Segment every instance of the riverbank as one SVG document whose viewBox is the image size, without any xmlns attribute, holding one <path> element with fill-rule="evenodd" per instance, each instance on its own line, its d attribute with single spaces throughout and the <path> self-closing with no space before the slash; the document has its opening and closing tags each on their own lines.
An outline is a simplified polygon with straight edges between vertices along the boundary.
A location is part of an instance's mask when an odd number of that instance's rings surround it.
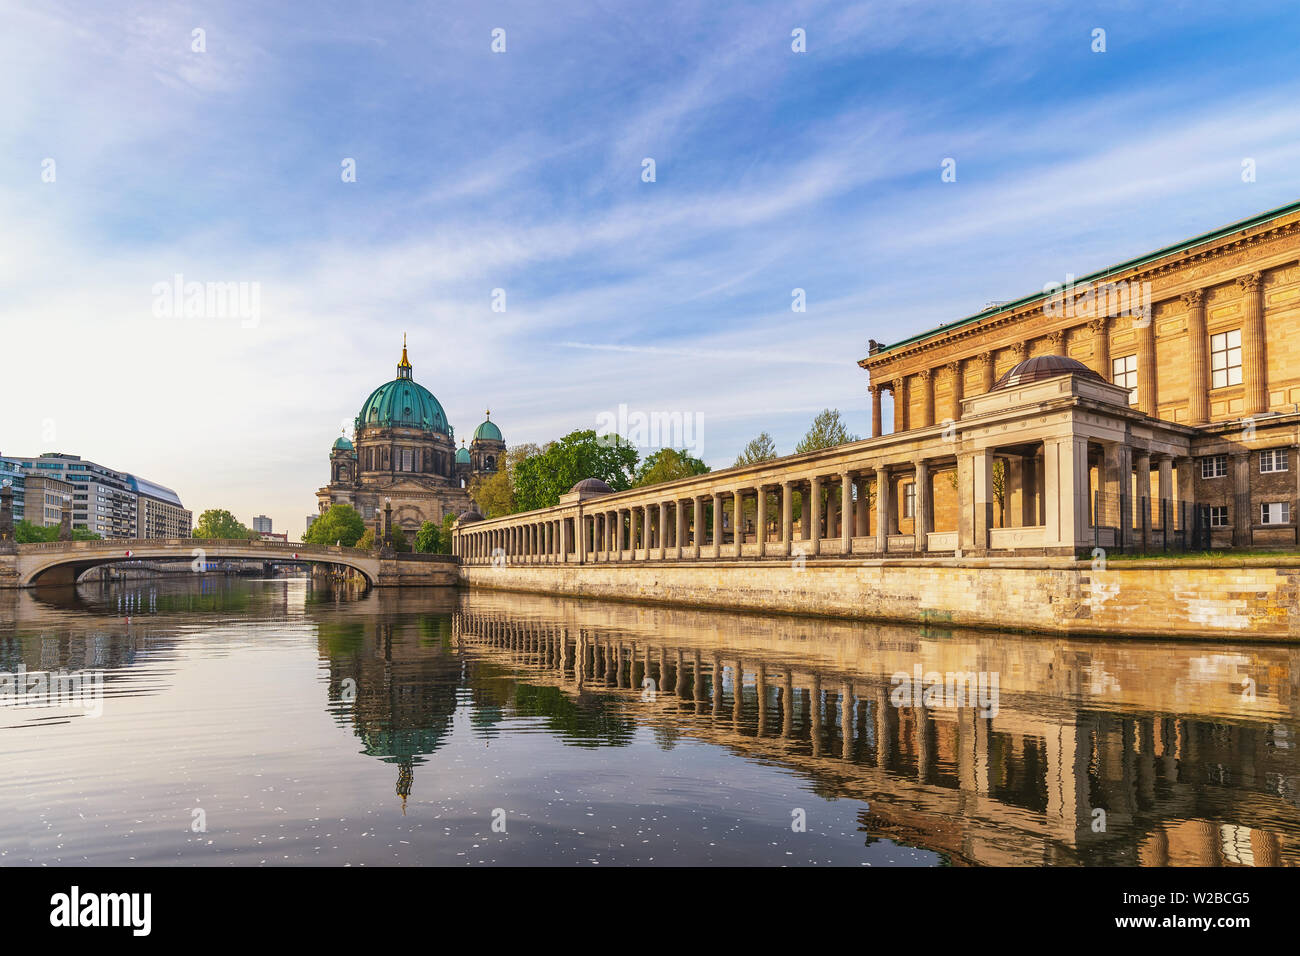
<svg viewBox="0 0 1300 956">
<path fill-rule="evenodd" d="M 1262 555 L 1238 557 L 1133 559 L 1094 567 L 1091 562 L 1062 559 L 819 560 L 780 563 L 731 561 L 515 566 L 469 565 L 460 568 L 460 582 L 468 587 L 690 606 L 1044 633 L 1173 637 L 1300 642 L 1300 555 Z"/>
</svg>

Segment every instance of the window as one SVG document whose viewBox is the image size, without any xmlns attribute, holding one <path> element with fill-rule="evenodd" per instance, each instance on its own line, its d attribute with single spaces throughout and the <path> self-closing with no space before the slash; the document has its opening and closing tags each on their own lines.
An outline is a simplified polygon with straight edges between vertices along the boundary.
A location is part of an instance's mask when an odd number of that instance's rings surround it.
<svg viewBox="0 0 1300 956">
<path fill-rule="evenodd" d="M 1240 329 L 1211 335 L 1211 388 L 1221 388 L 1242 383 L 1241 339 Z"/>
<path fill-rule="evenodd" d="M 1289 502 L 1261 503 L 1261 525 L 1290 524 Z"/>
<path fill-rule="evenodd" d="M 915 507 L 915 483 L 909 483 L 903 486 L 903 500 L 904 508 L 903 517 L 910 518 L 914 517 Z"/>
<path fill-rule="evenodd" d="M 1226 506 L 1212 506 L 1209 508 L 1210 522 L 1210 527 L 1228 527 L 1228 510 Z"/>
<path fill-rule="evenodd" d="M 1137 400 L 1137 354 L 1113 359 L 1113 384 L 1130 389 L 1130 403 L 1134 404 Z"/>
<path fill-rule="evenodd" d="M 1222 454 L 1201 458 L 1201 479 L 1211 479 L 1227 476 L 1227 454 Z"/>
<path fill-rule="evenodd" d="M 1287 472 L 1289 467 L 1288 448 L 1263 449 L 1259 454 L 1260 473 Z"/>
</svg>

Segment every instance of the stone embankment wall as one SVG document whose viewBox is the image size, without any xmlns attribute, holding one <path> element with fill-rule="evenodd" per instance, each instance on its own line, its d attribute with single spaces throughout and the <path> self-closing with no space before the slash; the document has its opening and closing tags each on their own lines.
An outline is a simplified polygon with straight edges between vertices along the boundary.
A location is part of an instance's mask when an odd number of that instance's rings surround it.
<svg viewBox="0 0 1300 956">
<path fill-rule="evenodd" d="M 915 561 L 815 561 L 801 567 L 798 563 L 713 562 L 619 565 L 463 566 L 460 581 L 471 587 L 757 611 L 966 626 L 1014 631 L 1125 636 L 1255 639 L 1300 641 L 1300 556 L 1254 558 L 1112 561 L 1102 570 L 1085 561 L 1039 559 L 1035 562 L 986 559 Z"/>
</svg>

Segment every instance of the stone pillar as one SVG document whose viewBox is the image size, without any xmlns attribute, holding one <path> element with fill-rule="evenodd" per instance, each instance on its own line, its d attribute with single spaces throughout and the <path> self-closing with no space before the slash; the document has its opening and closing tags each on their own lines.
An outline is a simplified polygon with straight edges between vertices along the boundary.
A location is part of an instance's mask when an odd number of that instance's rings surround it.
<svg viewBox="0 0 1300 956">
<path fill-rule="evenodd" d="M 1168 519 L 1172 516 L 1173 498 L 1173 457 L 1164 454 L 1158 461 L 1158 513 L 1160 517 L 1160 527 L 1167 532 L 1171 530 Z"/>
<path fill-rule="evenodd" d="M 694 506 L 692 540 L 692 557 L 697 560 L 701 557 L 701 536 L 704 525 L 703 498 L 697 495 L 693 497 Z"/>
<path fill-rule="evenodd" d="M 1067 355 L 1066 338 L 1066 332 L 1063 330 L 1058 330 L 1051 333 L 1048 337 L 1050 345 L 1051 354 L 1063 357 Z"/>
<path fill-rule="evenodd" d="M 766 526 L 767 518 L 767 490 L 766 485 L 760 483 L 757 488 L 756 509 L 756 527 L 759 546 L 759 553 L 760 559 L 766 555 L 767 532 Z"/>
<path fill-rule="evenodd" d="M 1081 436 L 1060 437 L 1044 441 L 1044 471 L 1046 523 L 1045 532 L 1048 547 L 1068 548 L 1072 553 L 1078 549 L 1088 527 L 1088 507 L 1087 492 L 1089 485 L 1088 440 Z"/>
<path fill-rule="evenodd" d="M 1206 424 L 1209 420 L 1207 342 L 1205 292 L 1202 288 L 1183 294 L 1182 301 L 1187 309 L 1187 339 L 1189 371 L 1188 423 L 1194 425 Z"/>
<path fill-rule="evenodd" d="M 793 502 L 793 495 L 792 482 L 787 480 L 782 482 L 782 539 L 782 554 L 789 557 L 792 552 L 792 534 L 793 518 L 792 514 Z"/>
<path fill-rule="evenodd" d="M 916 463 L 914 482 L 914 551 L 923 552 L 927 550 L 927 543 L 926 535 L 930 527 L 930 501 L 928 463 L 923 459 Z"/>
<path fill-rule="evenodd" d="M 738 559 L 743 556 L 743 511 L 744 493 L 743 489 L 736 489 L 734 493 L 733 518 L 733 535 L 735 550 L 735 555 Z"/>
<path fill-rule="evenodd" d="M 1151 509 L 1150 454 L 1146 451 L 1136 451 L 1134 455 L 1136 474 L 1136 489 L 1134 493 L 1134 513 L 1137 519 L 1137 525 L 1141 543 L 1144 550 L 1149 548 L 1150 541 Z"/>
<path fill-rule="evenodd" d="M 882 422 L 881 402 L 882 386 L 877 384 L 871 384 L 869 388 L 871 399 L 871 437 L 876 438 L 881 436 L 883 427 Z"/>
<path fill-rule="evenodd" d="M 1249 547 L 1253 542 L 1252 526 L 1255 520 L 1250 503 L 1250 454 L 1245 452 L 1229 455 L 1229 474 L 1233 482 L 1234 498 L 1231 510 L 1232 532 L 1232 547 Z"/>
<path fill-rule="evenodd" d="M 877 541 L 876 546 L 877 550 L 882 553 L 887 551 L 888 537 L 888 512 L 890 493 L 890 482 L 888 470 L 883 467 L 876 467 L 876 476 Z"/>
<path fill-rule="evenodd" d="M 674 558 L 680 560 L 683 556 L 683 547 L 685 515 L 681 499 L 675 499 L 673 503 L 674 515 Z"/>
<path fill-rule="evenodd" d="M 962 361 L 957 360 L 947 363 L 945 367 L 949 375 L 950 387 L 950 401 L 948 418 L 954 421 L 960 420 L 964 386 Z"/>
<path fill-rule="evenodd" d="M 981 393 L 985 393 L 990 392 L 995 382 L 994 375 L 994 357 L 992 351 L 986 351 L 976 356 L 979 364 L 981 379 Z"/>
<path fill-rule="evenodd" d="M 560 542 L 560 549 L 559 562 L 566 562 L 569 551 L 569 523 L 568 519 L 562 518 L 560 522 L 559 536 Z"/>
<path fill-rule="evenodd" d="M 921 370 L 918 374 L 922 395 L 922 406 L 920 427 L 931 427 L 934 423 L 934 383 L 932 370 L 927 368 Z"/>
<path fill-rule="evenodd" d="M 723 516 L 722 497 L 720 492 L 715 492 L 712 496 L 712 532 L 711 555 L 716 558 L 721 556 L 721 546 L 723 534 L 722 521 Z"/>
<path fill-rule="evenodd" d="M 853 538 L 855 518 L 853 506 L 852 492 L 853 488 L 851 474 L 846 471 L 841 474 L 841 503 L 840 507 L 841 523 L 841 553 L 845 555 L 851 554 L 853 549 Z"/>
<path fill-rule="evenodd" d="M 1142 315 L 1134 317 L 1138 346 L 1138 409 L 1147 415 L 1156 416 L 1157 402 L 1155 348 L 1155 325 L 1153 316 Z"/>
<path fill-rule="evenodd" d="M 578 552 L 578 563 L 585 564 L 587 560 L 587 554 L 594 528 L 594 518 L 590 516 L 582 516 L 580 519 L 582 523 L 582 530 L 579 543 Z"/>
<path fill-rule="evenodd" d="M 1114 377 L 1110 358 L 1108 332 L 1108 319 L 1104 317 L 1098 317 L 1088 323 L 1088 328 L 1092 332 L 1093 360 L 1093 369 L 1102 376 L 1105 381 L 1112 382 Z"/>
<path fill-rule="evenodd" d="M 660 502 L 658 508 L 658 558 L 663 561 L 666 557 L 667 541 L 667 537 L 666 533 L 668 526 L 668 506 L 667 502 Z"/>
<path fill-rule="evenodd" d="M 990 531 L 993 527 L 994 498 L 993 472 L 994 456 L 990 450 L 985 449 L 975 452 L 971 461 L 972 497 L 970 511 L 973 531 L 971 546 L 980 551 L 988 551 L 990 543 Z"/>
<path fill-rule="evenodd" d="M 817 555 L 820 551 L 821 527 L 821 505 L 820 494 L 821 490 L 820 477 L 815 475 L 810 480 L 811 531 L 810 554 Z"/>
<path fill-rule="evenodd" d="M 1262 281 L 1262 273 L 1257 272 L 1237 278 L 1238 283 L 1244 295 L 1241 339 L 1242 347 L 1242 371 L 1244 399 L 1243 415 L 1250 416 L 1263 413 L 1269 410 L 1269 402 L 1265 348 L 1265 334 Z"/>
<path fill-rule="evenodd" d="M 893 433 L 900 433 L 907 430 L 907 391 L 905 378 L 900 377 L 893 380 L 892 384 L 893 402 Z"/>
</svg>

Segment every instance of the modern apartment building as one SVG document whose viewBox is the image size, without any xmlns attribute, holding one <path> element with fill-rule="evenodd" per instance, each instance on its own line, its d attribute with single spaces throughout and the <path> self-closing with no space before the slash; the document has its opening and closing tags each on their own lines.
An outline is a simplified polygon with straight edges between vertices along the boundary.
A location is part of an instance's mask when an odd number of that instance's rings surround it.
<svg viewBox="0 0 1300 956">
<path fill-rule="evenodd" d="M 47 474 L 30 474 L 25 477 L 25 509 L 24 518 L 32 524 L 42 527 L 59 526 L 65 506 L 71 504 L 75 489 L 73 485 L 65 481 Z"/>
<path fill-rule="evenodd" d="M 259 515 L 254 517 L 253 522 L 253 530 L 259 534 L 269 534 L 273 532 L 273 524 L 272 519 L 264 515 Z"/>
</svg>

